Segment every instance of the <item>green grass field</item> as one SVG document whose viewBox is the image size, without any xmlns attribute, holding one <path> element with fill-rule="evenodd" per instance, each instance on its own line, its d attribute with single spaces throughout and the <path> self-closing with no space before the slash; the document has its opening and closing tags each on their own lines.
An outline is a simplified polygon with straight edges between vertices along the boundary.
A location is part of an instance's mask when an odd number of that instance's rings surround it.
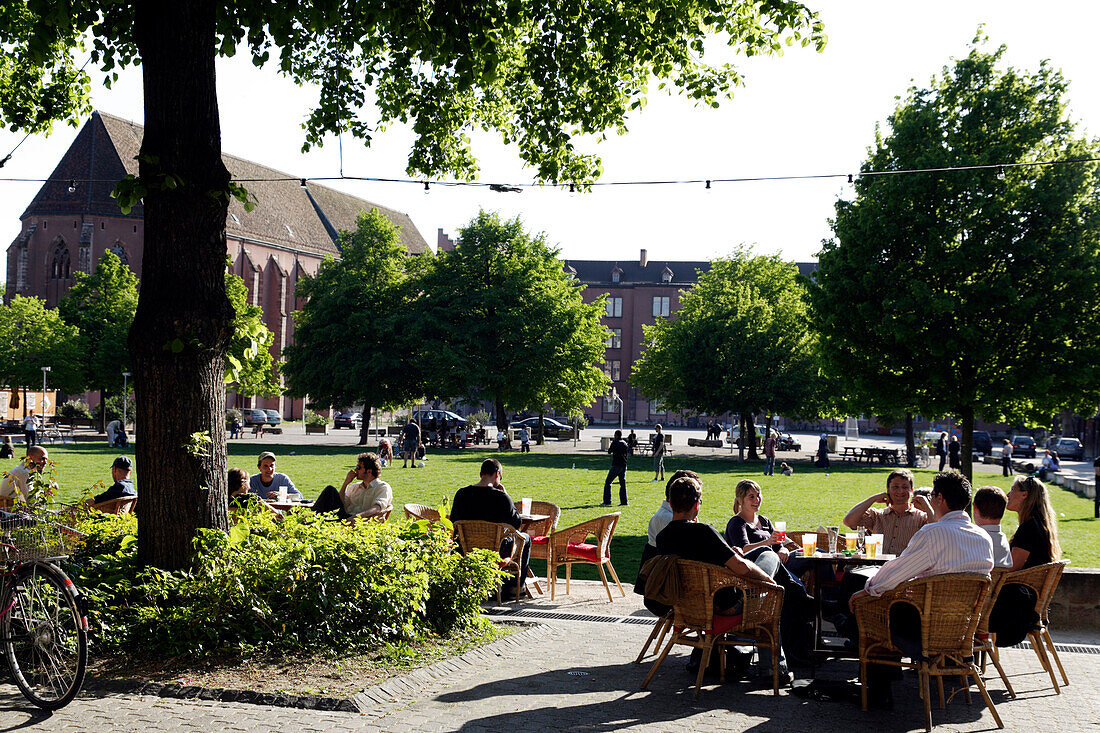
<svg viewBox="0 0 1100 733">
<path fill-rule="evenodd" d="M 599 506 L 608 460 L 604 455 L 541 453 L 528 454 L 473 450 L 433 453 L 423 469 L 386 468 L 381 476 L 394 487 L 395 518 L 403 516 L 401 506 L 407 502 L 437 506 L 462 486 L 477 481 L 480 462 L 489 455 L 503 460 L 503 482 L 514 500 L 526 497 L 558 503 L 563 512 L 559 527 L 566 527 L 609 511 Z M 764 490 L 763 514 L 773 519 L 785 519 L 790 531 L 839 524 L 849 508 L 872 493 L 884 490 L 888 469 L 862 466 L 835 466 L 829 474 L 798 464 L 794 476 L 762 476 L 762 462 L 741 464 L 729 458 L 685 459 L 674 457 L 666 460 L 666 477 L 678 468 L 689 468 L 700 473 L 704 486 L 704 501 L 700 518 L 722 531 L 732 512 L 735 484 L 744 477 L 755 478 Z M 285 445 L 266 443 L 230 443 L 230 466 L 239 466 L 254 474 L 258 450 L 273 450 L 278 456 L 278 470 L 288 474 L 300 490 L 311 499 L 327 484 L 339 485 L 355 462 L 356 450 L 324 446 Z M 664 483 L 651 483 L 650 459 L 635 458 L 627 475 L 630 506 L 624 508 L 612 545 L 612 560 L 623 582 L 633 582 L 646 536 L 647 522 L 663 498 Z M 1064 553 L 1076 567 L 1100 567 L 1100 520 L 1093 519 L 1093 502 L 1052 485 L 1052 498 L 1060 519 L 1059 534 Z M 117 452 L 99 443 L 49 447 L 52 460 L 56 461 L 61 500 L 74 500 L 98 479 L 110 482 L 109 466 Z M 978 473 L 977 485 L 995 485 L 1007 490 L 1011 482 L 997 474 Z M 1016 528 L 1016 514 L 1007 513 L 1003 526 L 1009 537 Z M 916 471 L 918 485 L 930 485 L 934 471 Z M 8 470 L 16 461 L 0 461 L 0 468 Z M 596 577 L 595 572 L 587 573 L 578 568 L 579 577 Z M 617 507 L 618 485 L 614 485 L 613 498 Z M 536 563 L 535 572 L 539 574 L 543 563 Z"/>
</svg>

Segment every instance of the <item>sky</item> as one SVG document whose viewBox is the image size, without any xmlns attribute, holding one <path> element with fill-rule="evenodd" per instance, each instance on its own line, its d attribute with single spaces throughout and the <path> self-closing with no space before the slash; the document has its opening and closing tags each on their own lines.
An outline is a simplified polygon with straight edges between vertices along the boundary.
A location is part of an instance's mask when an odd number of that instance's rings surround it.
<svg viewBox="0 0 1100 733">
<path fill-rule="evenodd" d="M 823 52 L 791 47 L 781 56 L 737 60 L 747 82 L 716 111 L 652 89 L 646 109 L 627 120 L 628 133 L 585 148 L 603 158 L 603 181 L 664 180 L 831 174 L 856 172 L 874 140 L 876 124 L 882 124 L 911 86 L 926 86 L 952 59 L 965 56 L 980 24 L 994 46 L 1007 45 L 1007 64 L 1031 71 L 1047 58 L 1069 81 L 1068 107 L 1082 134 L 1096 137 L 1100 128 L 1100 65 L 1096 64 L 1094 32 L 1100 21 L 1100 3 L 1060 0 L 1042 3 L 1003 0 L 906 3 L 857 0 L 804 0 L 822 17 L 829 40 Z M 522 193 L 492 193 L 486 189 L 435 186 L 425 195 L 422 185 L 341 181 L 324 184 L 407 213 L 433 247 L 438 228 L 453 236 L 483 208 L 522 218 L 529 230 L 544 233 L 566 258 L 633 260 L 644 247 L 652 260 L 701 260 L 724 256 L 743 244 L 796 261 L 811 261 L 830 234 L 829 221 L 838 198 L 852 196 L 851 187 L 843 179 L 715 184 L 708 192 L 703 185 L 611 187 L 580 195 L 553 188 L 524 189 Z M 219 61 L 218 82 L 224 151 L 300 177 L 338 176 L 341 161 L 336 138 L 303 155 L 301 126 L 318 92 L 297 86 L 271 69 L 256 69 L 246 57 Z M 407 127 L 394 126 L 376 135 L 370 148 L 347 136 L 343 141 L 344 174 L 403 179 L 412 137 Z M 30 136 L 0 172 L 0 178 L 44 178 L 52 171 L 78 131 L 59 125 L 50 137 Z M 518 154 L 487 134 L 473 136 L 484 182 L 531 183 L 534 173 L 521 165 Z M 109 90 L 97 85 L 102 75 L 93 74 L 94 108 L 140 123 L 143 115 L 140 71 L 131 69 Z M 20 232 L 19 217 L 41 184 L 0 181 L 0 242 L 8 245 Z M 1 130 L 0 157 L 16 146 L 24 134 Z"/>
</svg>

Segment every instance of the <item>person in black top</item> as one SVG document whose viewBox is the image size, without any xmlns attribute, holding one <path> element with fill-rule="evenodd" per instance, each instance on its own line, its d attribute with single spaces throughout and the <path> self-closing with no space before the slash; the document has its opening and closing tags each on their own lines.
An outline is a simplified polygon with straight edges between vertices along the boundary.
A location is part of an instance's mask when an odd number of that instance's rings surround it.
<svg viewBox="0 0 1100 733">
<path fill-rule="evenodd" d="M 957 470 L 961 470 L 961 445 L 957 436 L 952 435 L 948 443 L 947 448 L 949 460 L 949 467 Z"/>
<path fill-rule="evenodd" d="M 402 440 L 403 438 L 401 453 L 403 460 L 403 468 L 407 467 L 410 460 L 412 461 L 412 467 L 415 468 L 417 463 L 417 457 L 421 442 L 421 433 L 420 426 L 411 419 L 402 429 Z"/>
<path fill-rule="evenodd" d="M 456 494 L 452 503 L 450 517 L 451 521 L 476 520 L 508 524 L 518 530 L 521 525 L 521 519 L 513 501 L 500 482 L 502 475 L 502 467 L 498 460 L 490 458 L 482 462 L 479 483 L 461 488 Z M 525 544 L 521 555 L 520 572 L 516 583 L 505 586 L 505 594 L 517 594 L 521 591 L 523 580 L 527 577 L 531 545 L 529 535 L 521 532 Z M 502 544 L 500 552 L 502 557 L 510 557 L 512 550 L 512 538 L 506 538 Z"/>
<path fill-rule="evenodd" d="M 936 444 L 936 454 L 939 458 L 939 464 L 938 471 L 943 472 L 947 458 L 947 432 L 942 432 Z"/>
<path fill-rule="evenodd" d="M 3 441 L 0 445 L 0 459 L 11 459 L 14 455 L 14 451 L 10 436 L 3 436 Z"/>
<path fill-rule="evenodd" d="M 114 483 L 105 491 L 91 499 L 89 503 L 96 504 L 118 498 L 133 496 L 137 496 L 131 477 L 133 462 L 128 456 L 118 456 L 112 464 L 111 472 Z"/>
<path fill-rule="evenodd" d="M 638 441 L 637 436 L 634 430 L 632 429 L 626 439 L 626 442 L 631 456 L 635 455 L 638 445 Z"/>
<path fill-rule="evenodd" d="M 622 439 L 622 431 L 617 429 L 608 449 L 608 453 L 612 456 L 611 466 L 605 481 L 603 502 L 601 506 L 611 506 L 611 483 L 617 476 L 620 484 L 619 498 L 622 506 L 628 505 L 625 475 L 627 464 L 626 459 L 630 452 L 629 446 Z"/>
<path fill-rule="evenodd" d="M 1062 558 L 1057 532 L 1057 518 L 1050 501 L 1049 494 L 1043 482 L 1031 476 L 1021 476 L 1015 480 L 1007 497 L 1007 510 L 1018 512 L 1019 526 L 1009 543 L 1012 560 L 1012 572 L 1054 562 Z M 1012 646 L 1023 640 L 1040 621 L 1034 606 L 1037 600 L 1035 592 L 1029 587 L 1017 584 L 1006 584 L 1000 592 L 990 615 L 990 631 L 996 634 L 996 643 L 998 647 Z"/>
</svg>

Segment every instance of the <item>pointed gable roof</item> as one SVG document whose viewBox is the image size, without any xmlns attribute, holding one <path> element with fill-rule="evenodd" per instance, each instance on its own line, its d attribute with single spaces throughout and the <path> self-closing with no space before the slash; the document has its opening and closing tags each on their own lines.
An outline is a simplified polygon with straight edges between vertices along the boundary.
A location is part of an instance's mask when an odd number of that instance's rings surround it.
<svg viewBox="0 0 1100 733">
<path fill-rule="evenodd" d="M 340 229 L 354 229 L 358 213 L 376 208 L 400 228 L 399 238 L 411 255 L 427 251 L 427 243 L 407 215 L 362 199 L 310 182 L 304 190 L 297 177 L 238 157 L 223 154 L 223 161 L 233 178 L 241 182 L 255 198 L 257 206 L 249 213 L 237 199 L 231 200 L 226 223 L 227 236 L 277 245 L 296 251 L 337 255 L 336 237 Z M 21 217 L 32 215 L 79 214 L 143 219 L 143 207 L 139 204 L 124 216 L 110 195 L 116 182 L 128 174 L 138 175 L 137 159 L 144 127 L 117 117 L 96 111 L 78 134 L 77 138 Z M 74 194 L 68 193 L 69 179 L 91 183 L 78 183 Z"/>
</svg>

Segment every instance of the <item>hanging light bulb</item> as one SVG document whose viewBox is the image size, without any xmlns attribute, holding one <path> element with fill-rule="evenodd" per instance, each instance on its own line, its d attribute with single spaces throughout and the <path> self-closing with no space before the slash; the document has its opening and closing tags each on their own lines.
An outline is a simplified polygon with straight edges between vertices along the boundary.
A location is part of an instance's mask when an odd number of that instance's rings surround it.
<svg viewBox="0 0 1100 733">
<path fill-rule="evenodd" d="M 853 174 L 848 174 L 847 181 L 849 184 L 853 184 L 854 178 Z"/>
<path fill-rule="evenodd" d="M 706 180 L 706 184 L 705 186 L 706 190 L 710 190 L 711 188 L 711 180 L 707 179 L 709 180 Z"/>
<path fill-rule="evenodd" d="M 996 170 L 996 176 L 998 180 L 1004 180 L 1005 176 L 1005 170 L 1004 166 L 998 166 Z"/>
<path fill-rule="evenodd" d="M 423 186 L 423 190 L 425 195 L 429 194 L 430 193 L 430 189 L 429 182 L 425 179 Z"/>
<path fill-rule="evenodd" d="M 307 182 L 305 178 L 301 178 L 300 181 L 300 187 L 304 189 L 307 188 Z"/>
<path fill-rule="evenodd" d="M 68 187 L 68 194 L 72 194 L 76 192 L 76 183 L 74 179 L 70 179 Z"/>
</svg>

